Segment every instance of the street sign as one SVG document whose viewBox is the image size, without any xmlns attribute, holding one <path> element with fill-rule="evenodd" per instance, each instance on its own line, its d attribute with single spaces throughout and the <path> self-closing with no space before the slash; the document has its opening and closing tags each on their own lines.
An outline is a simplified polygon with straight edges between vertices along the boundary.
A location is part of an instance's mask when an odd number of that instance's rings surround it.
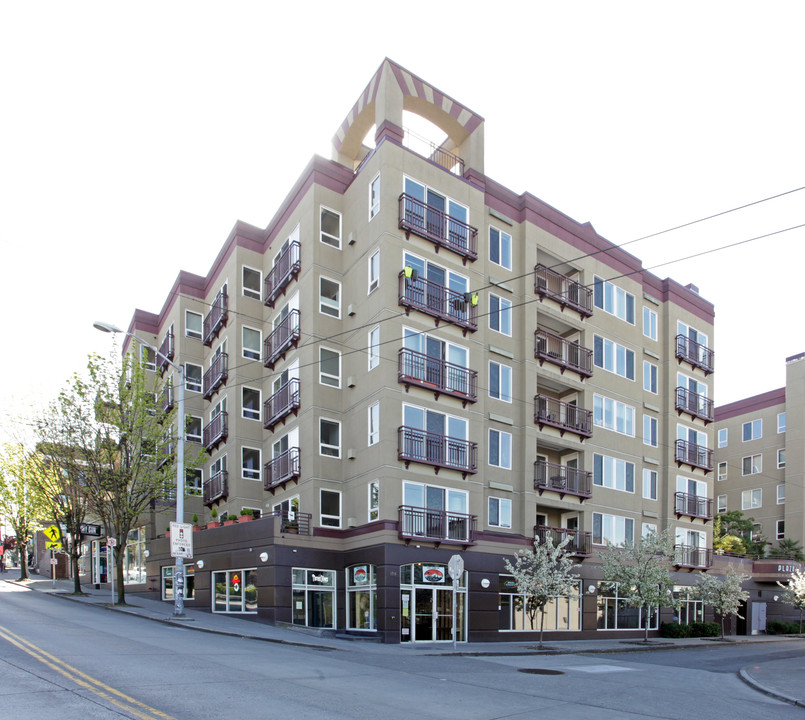
<svg viewBox="0 0 805 720">
<path fill-rule="evenodd" d="M 112 537 L 107 537 L 106 539 L 106 543 L 108 547 L 114 548 L 116 545 L 116 538 Z"/>
<path fill-rule="evenodd" d="M 193 559 L 193 527 L 192 523 L 186 523 L 170 522 L 170 534 L 171 556 L 176 558 Z"/>
<path fill-rule="evenodd" d="M 55 541 L 46 541 L 45 546 L 47 550 L 52 550 L 59 551 L 63 550 L 61 542 Z"/>
<path fill-rule="evenodd" d="M 62 545 L 61 540 L 62 534 L 60 528 L 54 524 L 45 529 L 44 533 L 47 539 L 46 544 L 46 549 L 51 550 L 62 550 Z"/>
<path fill-rule="evenodd" d="M 464 563 L 463 559 L 460 555 L 456 554 L 450 558 L 448 565 L 448 572 L 450 576 L 454 581 L 460 579 L 464 571 Z"/>
<path fill-rule="evenodd" d="M 84 523 L 80 525 L 80 531 L 82 535 L 86 535 L 91 536 L 100 537 L 102 533 L 102 529 L 100 525 Z"/>
</svg>

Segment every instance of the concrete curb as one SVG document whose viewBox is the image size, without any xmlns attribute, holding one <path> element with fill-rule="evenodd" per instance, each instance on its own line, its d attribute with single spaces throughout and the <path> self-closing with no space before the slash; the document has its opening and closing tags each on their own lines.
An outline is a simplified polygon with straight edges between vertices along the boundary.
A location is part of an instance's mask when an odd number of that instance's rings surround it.
<svg viewBox="0 0 805 720">
<path fill-rule="evenodd" d="M 742 681 L 755 690 L 772 698 L 797 706 L 805 708 L 805 702 L 771 689 L 763 685 L 753 678 L 751 676 L 748 671 L 748 667 L 744 667 L 737 673 Z"/>
</svg>

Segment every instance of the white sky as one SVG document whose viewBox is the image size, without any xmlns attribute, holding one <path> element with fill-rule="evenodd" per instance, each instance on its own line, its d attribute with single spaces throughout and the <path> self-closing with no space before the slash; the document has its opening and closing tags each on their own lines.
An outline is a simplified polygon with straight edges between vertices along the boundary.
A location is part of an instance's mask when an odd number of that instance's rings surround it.
<svg viewBox="0 0 805 720">
<path fill-rule="evenodd" d="M 0 12 L 0 243 L 7 302 L 0 420 L 55 395 L 71 373 L 83 369 L 88 352 L 109 353 L 112 340 L 91 327 L 98 318 L 126 328 L 136 307 L 158 313 L 180 268 L 205 276 L 237 218 L 264 228 L 314 152 L 330 157 L 330 138 L 386 55 L 486 118 L 486 173 L 515 192 L 529 191 L 580 222 L 590 221 L 602 236 L 619 243 L 805 185 L 805 103 L 802 90 L 805 4 L 798 2 L 444 2 L 374 2 L 117 2 L 1 3 Z M 715 400 L 722 404 L 784 385 L 784 359 L 805 349 L 800 288 L 805 228 L 657 270 L 656 274 L 695 284 L 716 307 Z M 724 218 L 628 246 L 646 267 L 805 222 L 804 191 Z"/>
</svg>

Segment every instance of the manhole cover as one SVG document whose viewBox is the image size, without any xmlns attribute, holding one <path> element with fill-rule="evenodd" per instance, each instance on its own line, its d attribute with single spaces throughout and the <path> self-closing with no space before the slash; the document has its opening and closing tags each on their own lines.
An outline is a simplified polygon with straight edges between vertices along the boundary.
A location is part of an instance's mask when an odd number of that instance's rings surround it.
<svg viewBox="0 0 805 720">
<path fill-rule="evenodd" d="M 549 669 L 535 668 L 520 668 L 518 672 L 530 674 L 545 675 L 561 675 L 565 673 L 562 671 Z"/>
</svg>

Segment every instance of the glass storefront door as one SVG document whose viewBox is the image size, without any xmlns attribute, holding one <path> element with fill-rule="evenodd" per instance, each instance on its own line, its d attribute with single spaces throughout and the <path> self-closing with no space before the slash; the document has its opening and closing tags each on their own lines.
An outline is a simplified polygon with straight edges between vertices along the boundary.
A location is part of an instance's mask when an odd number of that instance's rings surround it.
<svg viewBox="0 0 805 720">
<path fill-rule="evenodd" d="M 438 565 L 426 565 L 418 564 L 401 566 L 401 642 L 450 642 L 454 639 L 452 633 L 453 621 L 453 595 L 452 582 L 448 576 L 446 566 Z M 457 641 L 465 642 L 466 614 L 466 575 L 460 581 L 456 595 Z"/>
</svg>

